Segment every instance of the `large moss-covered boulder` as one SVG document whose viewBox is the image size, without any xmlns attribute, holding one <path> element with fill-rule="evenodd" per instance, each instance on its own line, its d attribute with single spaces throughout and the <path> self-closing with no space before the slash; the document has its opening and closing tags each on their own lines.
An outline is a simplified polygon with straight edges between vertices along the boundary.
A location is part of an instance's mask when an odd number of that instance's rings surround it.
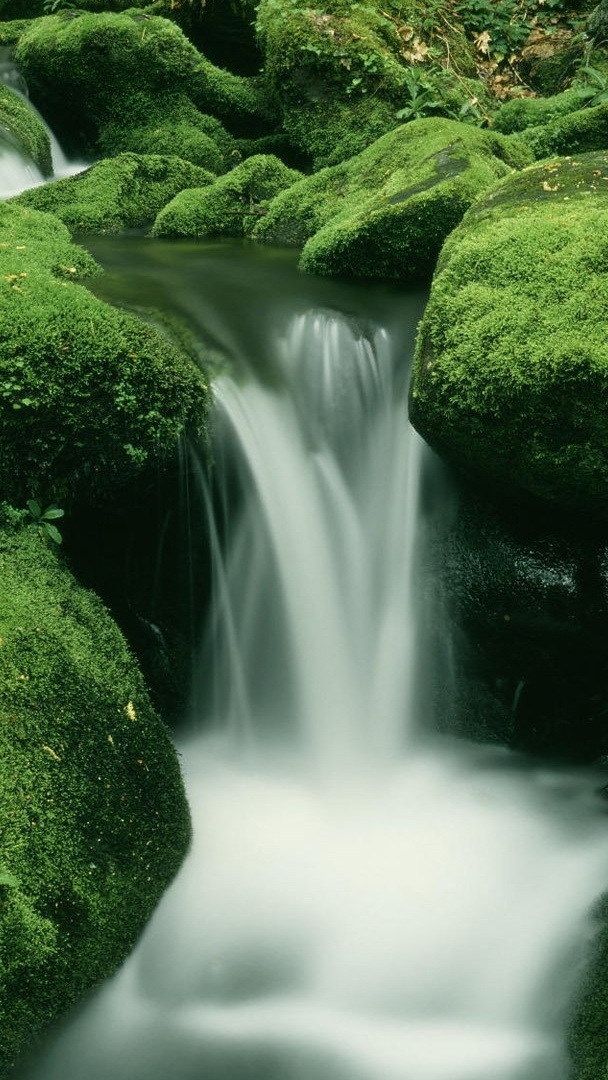
<svg viewBox="0 0 608 1080">
<path fill-rule="evenodd" d="M 255 238 L 273 243 L 304 245 L 301 268 L 312 273 L 414 280 L 430 276 L 441 244 L 479 194 L 528 159 L 517 142 L 449 119 L 432 118 L 413 122 L 383 136 L 362 153 L 341 164 L 304 179 L 278 196 L 254 231 Z"/>
<path fill-rule="evenodd" d="M 245 161 L 231 172 L 207 186 L 183 191 L 159 212 L 151 234 L 160 237 L 188 236 L 193 237 L 216 236 L 249 236 L 272 198 L 280 191 L 289 187 L 302 175 L 289 168 L 273 155 L 255 155 Z"/>
<path fill-rule="evenodd" d="M 181 433 L 200 433 L 204 425 L 208 394 L 203 378 L 186 357 L 151 327 L 105 304 L 76 281 L 84 275 L 100 272 L 91 257 L 71 243 L 67 229 L 56 217 L 21 206 L 0 203 L 0 337 L 0 493 L 19 506 L 30 496 L 43 500 L 102 499 L 146 465 L 172 456 Z"/>
<path fill-rule="evenodd" d="M 125 154 L 98 163 L 87 171 L 26 192 L 12 201 L 16 204 L 54 213 L 73 231 L 84 233 L 106 233 L 144 226 L 152 221 L 157 213 L 182 189 L 213 180 L 213 174 L 177 157 Z"/>
<path fill-rule="evenodd" d="M 126 957 L 159 898 L 181 862 L 189 841 L 189 820 L 179 768 L 168 735 L 151 706 L 143 680 L 121 634 L 97 597 L 78 585 L 34 527 L 8 525 L 6 510 L 0 512 L 0 943 L 0 1069 L 2 1073 L 39 1033 L 96 983 L 110 975 Z"/>
<path fill-rule="evenodd" d="M 608 319 L 608 153 L 548 161 L 507 179 L 471 209 L 443 249 L 420 330 L 411 395 L 411 419 L 423 436 L 440 452 L 463 468 L 566 506 L 603 514 L 608 513 L 608 340 L 605 332 Z"/>
<path fill-rule="evenodd" d="M 412 100 L 411 70 L 422 58 L 434 83 L 435 112 L 446 112 L 474 97 L 462 77 L 475 74 L 470 48 L 463 30 L 454 27 L 453 20 L 434 36 L 425 6 L 415 0 L 409 0 L 391 14 L 381 3 L 354 4 L 341 0 L 328 0 L 318 9 L 303 0 L 261 0 L 257 10 L 256 29 L 264 57 L 267 80 L 280 108 L 285 130 L 294 144 L 312 160 L 314 168 L 338 162 L 358 152 L 399 123 L 398 112 Z"/>
<path fill-rule="evenodd" d="M 109 153 L 136 147 L 128 143 L 128 130 L 179 122 L 201 131 L 193 107 L 234 123 L 239 134 L 251 134 L 262 106 L 253 82 L 217 68 L 201 55 L 173 22 L 135 10 L 127 13 L 78 13 L 67 11 L 35 22 L 19 40 L 15 57 L 26 78 L 32 98 L 63 142 L 82 151 Z M 108 129 L 115 133 L 116 147 L 109 145 Z"/>
<path fill-rule="evenodd" d="M 0 136 L 4 136 L 9 142 L 14 142 L 32 159 L 44 176 L 50 176 L 52 172 L 51 150 L 49 136 L 43 124 L 18 94 L 14 93 L 8 86 L 0 85 Z"/>
</svg>

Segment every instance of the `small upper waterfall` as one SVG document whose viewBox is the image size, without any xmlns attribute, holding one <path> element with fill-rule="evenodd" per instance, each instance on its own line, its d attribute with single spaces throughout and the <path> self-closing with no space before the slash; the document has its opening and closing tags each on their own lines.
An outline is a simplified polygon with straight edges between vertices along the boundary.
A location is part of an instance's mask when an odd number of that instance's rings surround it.
<svg viewBox="0 0 608 1080">
<path fill-rule="evenodd" d="M 542 765 L 533 768 L 505 750 L 474 747 L 420 734 L 425 698 L 419 691 L 432 641 L 421 634 L 430 577 L 417 557 L 426 451 L 407 427 L 403 358 L 413 347 L 415 303 L 407 325 L 341 313 L 338 302 L 296 308 L 284 298 L 281 262 L 271 267 L 259 256 L 266 301 L 257 295 L 248 252 L 242 279 L 233 278 L 213 310 L 214 340 L 230 342 L 231 364 L 216 382 L 215 492 L 209 494 L 217 552 L 215 602 L 199 665 L 193 724 L 181 747 L 195 830 L 193 851 L 122 972 L 96 995 L 24 1075 L 40 1080 L 353 1080 L 567 1080 L 563 1026 L 593 926 L 587 912 L 606 881 L 608 843 L 589 775 Z M 181 268 L 173 278 L 167 248 L 153 247 L 142 275 L 163 283 L 165 301 L 200 317 L 200 335 L 207 333 L 209 297 L 223 272 L 222 255 L 173 249 Z M 258 353 L 260 374 L 244 361 Z M 195 282 L 207 265 L 208 288 Z M 401 314 L 411 301 L 396 298 Z"/>
<path fill-rule="evenodd" d="M 38 186 L 46 182 L 40 170 L 22 148 L 0 127 L 0 199 L 6 199 L 19 194 L 27 189 Z M 78 173 L 88 166 L 82 162 L 68 160 L 57 138 L 27 97 L 27 85 L 11 57 L 11 48 L 0 48 L 0 82 L 7 86 L 24 101 L 46 129 L 50 142 L 54 178 L 57 179 Z"/>
</svg>

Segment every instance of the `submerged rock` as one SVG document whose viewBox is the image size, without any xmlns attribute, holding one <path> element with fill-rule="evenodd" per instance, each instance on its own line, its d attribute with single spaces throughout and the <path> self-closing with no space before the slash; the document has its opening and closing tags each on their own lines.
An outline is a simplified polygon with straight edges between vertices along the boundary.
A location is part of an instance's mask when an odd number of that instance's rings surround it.
<svg viewBox="0 0 608 1080">
<path fill-rule="evenodd" d="M 607 318 L 608 154 L 594 154 L 545 162 L 507 179 L 473 207 L 447 242 L 439 261 L 428 306 L 420 328 L 411 393 L 411 420 L 422 435 L 446 458 L 465 469 L 558 504 L 605 516 L 608 511 L 608 416 L 605 406 L 608 371 Z"/>
<path fill-rule="evenodd" d="M 0 250 L 0 323 L 3 345 L 0 360 L 0 493 L 18 507 L 33 496 L 44 502 L 81 498 L 93 501 L 105 499 L 122 483 L 135 476 L 145 465 L 173 457 L 179 436 L 185 432 L 200 433 L 204 429 L 208 398 L 205 380 L 185 356 L 149 325 L 102 302 L 76 281 L 100 271 L 89 255 L 72 244 L 67 229 L 55 216 L 12 204 L 0 204 L 0 224 L 3 240 Z"/>
<path fill-rule="evenodd" d="M 87 233 L 110 233 L 125 229 L 142 227 L 150 223 L 158 212 L 182 189 L 214 180 L 213 174 L 175 156 L 124 154 L 104 160 L 84 172 L 26 192 L 11 201 L 16 204 L 54 213 L 74 232 Z"/>
<path fill-rule="evenodd" d="M 206 186 L 180 192 L 158 215 L 151 234 L 158 237 L 188 236 L 193 237 L 216 236 L 248 236 L 264 213 L 269 202 L 280 191 L 289 187 L 302 175 L 289 168 L 273 155 L 256 155 L 249 158 L 231 172 Z"/>
<path fill-rule="evenodd" d="M 434 118 L 411 122 L 382 137 L 355 158 L 301 180 L 276 198 L 252 235 L 269 243 L 305 244 L 300 265 L 305 271 L 322 274 L 376 277 L 412 280 L 430 276 L 443 241 L 480 193 L 529 159 L 516 141 L 447 119 Z"/>
<path fill-rule="evenodd" d="M 185 854 L 191 832 L 179 765 L 167 733 L 150 704 L 141 676 L 117 627 L 95 595 L 80 587 L 33 527 L 24 527 L 23 516 L 2 510 L 0 525 L 0 818 L 0 944 L 3 960 L 0 975 L 0 1070 L 4 1070 L 58 1016 L 122 963 Z"/>
</svg>

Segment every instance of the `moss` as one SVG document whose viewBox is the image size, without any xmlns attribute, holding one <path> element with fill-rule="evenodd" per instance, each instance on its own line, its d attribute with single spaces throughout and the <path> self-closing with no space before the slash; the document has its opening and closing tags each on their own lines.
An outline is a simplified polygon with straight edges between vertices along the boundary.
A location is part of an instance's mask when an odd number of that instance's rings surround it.
<svg viewBox="0 0 608 1080">
<path fill-rule="evenodd" d="M 0 46 L 7 46 L 16 44 L 20 38 L 32 25 L 31 19 L 18 18 L 8 22 L 0 22 Z"/>
<path fill-rule="evenodd" d="M 491 134 L 458 122 L 438 118 L 412 122 L 382 137 L 360 155 L 299 182 L 276 198 L 252 235 L 267 242 L 304 245 L 301 268 L 316 273 L 409 279 L 430 275 L 442 242 L 480 192 L 523 160 L 518 145 L 503 136 Z"/>
<path fill-rule="evenodd" d="M 130 151 L 140 154 L 173 154 L 215 173 L 225 172 L 233 163 L 237 145 L 237 141 L 216 118 L 200 113 L 185 96 L 177 97 L 170 103 L 169 96 L 165 95 L 160 106 L 153 111 L 147 107 L 143 112 L 141 125 L 136 123 L 131 112 L 126 125 L 121 119 L 106 125 L 99 141 L 99 146 L 104 155 L 111 156 L 124 151 Z"/>
<path fill-rule="evenodd" d="M 608 998 L 608 988 L 606 976 L 608 969 L 608 899 L 605 895 L 594 913 L 596 922 L 597 937 L 593 945 L 590 967 L 584 982 L 569 1032 L 569 1046 L 572 1063 L 572 1080 L 603 1080 L 608 1074 L 608 1034 L 606 1024 L 606 1013 Z"/>
<path fill-rule="evenodd" d="M 153 155 L 145 156 L 125 153 L 111 159 L 100 162 L 84 172 L 26 192 L 11 201 L 17 204 L 55 213 L 72 232 L 89 233 L 105 233 L 140 227 L 149 224 L 158 212 L 180 191 L 195 184 L 204 184 L 214 178 L 212 174 L 177 157 Z"/>
<path fill-rule="evenodd" d="M 32 99 L 41 109 L 59 138 L 70 147 L 95 153 L 135 148 L 126 139 L 129 130 L 186 123 L 206 134 L 204 124 L 199 121 L 198 107 L 222 120 L 227 118 L 246 133 L 261 109 L 260 94 L 252 88 L 253 80 L 244 80 L 216 68 L 204 59 L 173 22 L 135 11 L 121 14 L 108 13 L 73 15 L 72 11 L 37 21 L 20 39 L 15 55 L 28 83 Z"/>
<path fill-rule="evenodd" d="M 52 170 L 51 151 L 49 137 L 43 124 L 19 96 L 6 86 L 0 85 L 0 132 L 5 133 L 9 140 L 16 142 L 34 162 L 45 176 L 51 176 Z"/>
<path fill-rule="evenodd" d="M 464 468 L 571 508 L 604 514 L 608 511 L 608 420 L 603 405 L 608 385 L 608 349 L 605 329 L 608 318 L 608 201 L 608 154 L 601 153 L 547 162 L 506 180 L 472 208 L 444 246 L 419 336 L 411 396 L 411 420 L 431 445 Z"/>
<path fill-rule="evenodd" d="M 227 175 L 218 179 L 207 187 L 182 192 L 159 213 L 152 231 L 153 235 L 167 237 L 184 236 L 197 237 L 222 235 L 229 236 L 250 235 L 254 226 L 263 214 L 268 203 L 278 192 L 292 185 L 301 175 L 283 164 L 279 159 L 271 155 L 257 155 L 249 158 Z"/>
<path fill-rule="evenodd" d="M 536 158 L 542 158 L 557 155 L 575 154 L 596 150 L 608 149 L 608 102 L 591 108 L 584 108 L 565 116 L 559 117 L 541 127 L 530 127 L 520 135 L 530 147 Z"/>
<path fill-rule="evenodd" d="M 535 98 L 529 97 L 512 99 L 504 104 L 493 117 L 493 128 L 506 134 L 522 131 L 527 128 L 535 126 L 543 126 L 555 119 L 580 110 L 583 103 L 581 93 L 575 89 L 570 89 L 551 97 L 541 97 Z"/>
<path fill-rule="evenodd" d="M 48 1024 L 123 961 L 179 865 L 189 842 L 189 821 L 178 764 L 166 732 L 152 708 L 140 674 L 117 628 L 96 596 L 77 585 L 54 552 L 44 545 L 35 528 L 9 526 L 6 512 L 0 530 L 0 825 L 2 836 L 0 871 L 0 1002 L 0 1068 L 8 1067 Z"/>
<path fill-rule="evenodd" d="M 68 231 L 56 217 L 13 204 L 0 204 L 0 334 L 3 342 L 0 363 L 0 493 L 20 506 L 32 495 L 44 500 L 103 499 L 147 464 L 173 455 L 177 438 L 185 431 L 201 432 L 205 416 L 208 394 L 203 380 L 187 359 L 150 327 L 96 299 L 87 289 L 75 282 L 98 269 L 88 254 L 71 244 Z"/>
<path fill-rule="evenodd" d="M 265 62 L 265 71 L 270 88 L 282 112 L 284 130 L 302 153 L 309 155 L 314 168 L 341 160 L 359 151 L 397 124 L 396 112 L 408 102 L 408 74 L 419 57 L 425 58 L 424 71 L 437 81 L 436 97 L 443 99 L 445 89 L 453 99 L 444 103 L 446 113 L 452 109 L 463 79 L 476 73 L 464 31 L 448 24 L 427 44 L 424 40 L 429 18 L 425 6 L 412 0 L 392 16 L 382 4 L 354 4 L 328 0 L 319 8 L 312 7 L 304 0 L 260 0 L 256 24 Z M 417 42 L 418 54 L 409 50 L 409 41 Z M 468 97 L 468 90 L 463 88 L 462 102 Z"/>
</svg>

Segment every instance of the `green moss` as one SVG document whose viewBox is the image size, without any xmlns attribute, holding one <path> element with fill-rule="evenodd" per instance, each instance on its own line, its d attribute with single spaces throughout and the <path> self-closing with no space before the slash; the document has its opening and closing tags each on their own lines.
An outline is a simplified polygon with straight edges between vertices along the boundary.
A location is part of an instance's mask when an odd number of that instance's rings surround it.
<svg viewBox="0 0 608 1080">
<path fill-rule="evenodd" d="M 0 22 L 0 46 L 4 46 L 13 45 L 17 43 L 22 35 L 32 26 L 32 19 L 17 18 L 8 22 Z"/>
<path fill-rule="evenodd" d="M 140 227 L 150 223 L 158 212 L 180 191 L 195 184 L 204 184 L 214 178 L 212 174 L 179 158 L 155 155 L 144 156 L 125 153 L 111 159 L 100 162 L 84 172 L 26 192 L 11 201 L 16 204 L 54 213 L 63 221 L 72 232 L 91 233 L 105 233 Z"/>
<path fill-rule="evenodd" d="M 12 204 L 0 204 L 0 333 L 2 340 L 0 365 L 0 493 L 20 506 L 32 495 L 42 500 L 103 499 L 120 483 L 135 475 L 146 464 L 173 455 L 178 436 L 186 430 L 201 431 L 204 421 L 208 394 L 202 377 L 176 349 L 150 327 L 96 299 L 87 289 L 75 283 L 81 275 L 95 273 L 98 267 L 85 252 L 71 244 L 66 227 L 54 216 Z"/>
<path fill-rule="evenodd" d="M 152 708 L 140 674 L 121 635 L 99 600 L 77 584 L 33 527 L 10 528 L 5 515 L 0 530 L 0 824 L 2 839 L 0 870 L 0 1068 L 6 1069 L 49 1023 L 122 963 L 183 857 L 189 841 L 189 823 L 182 782 L 170 740 Z"/>
<path fill-rule="evenodd" d="M 442 242 L 477 196 L 523 160 L 519 145 L 505 138 L 453 121 L 437 118 L 412 122 L 382 137 L 358 156 L 300 181 L 275 199 L 252 235 L 267 242 L 304 245 L 301 268 L 315 273 L 410 279 L 430 275 Z"/>
<path fill-rule="evenodd" d="M 14 141 L 27 153 L 45 176 L 50 176 L 52 172 L 50 141 L 44 125 L 19 96 L 6 86 L 0 85 L 0 132 L 5 133 L 9 140 Z"/>
<path fill-rule="evenodd" d="M 520 135 L 530 147 L 536 158 L 542 158 L 557 155 L 575 154 L 596 150 L 608 149 L 608 102 L 591 108 L 584 108 L 564 116 L 557 118 L 541 127 L 530 127 Z"/>
<path fill-rule="evenodd" d="M 177 121 L 208 134 L 197 107 L 221 119 L 227 118 L 247 135 L 262 107 L 254 81 L 242 79 L 216 68 L 204 59 L 173 22 L 136 11 L 120 14 L 107 13 L 74 15 L 70 12 L 37 21 L 20 39 L 15 55 L 28 83 L 32 100 L 39 105 L 60 140 L 82 151 L 112 153 L 142 145 L 141 129 L 172 127 Z M 137 132 L 134 142 L 128 139 L 129 128 Z"/>
<path fill-rule="evenodd" d="M 506 180 L 472 208 L 444 246 L 420 331 L 411 396 L 411 419 L 420 432 L 440 452 L 463 467 L 569 507 L 605 514 L 608 510 L 608 421 L 603 404 L 608 384 L 608 348 L 605 329 L 608 318 L 608 201 L 608 155 L 600 153 L 547 162 Z"/>
<path fill-rule="evenodd" d="M 152 235 L 167 237 L 184 236 L 197 237 L 222 235 L 229 236 L 250 235 L 254 226 L 263 214 L 269 201 L 280 191 L 292 185 L 302 175 L 288 168 L 278 159 L 271 155 L 257 155 L 249 158 L 227 175 L 218 179 L 207 187 L 183 191 L 159 213 L 152 231 Z"/>
<path fill-rule="evenodd" d="M 560 117 L 580 110 L 583 103 L 580 92 L 572 88 L 552 97 L 524 98 L 516 98 L 504 104 L 493 117 L 493 128 L 506 134 L 522 131 L 527 128 L 535 126 L 542 126 Z"/>
<path fill-rule="evenodd" d="M 225 172 L 233 163 L 236 152 L 237 141 L 216 118 L 201 114 L 184 95 L 170 104 L 168 96 L 164 96 L 160 107 L 153 111 L 146 108 L 143 113 L 141 125 L 134 124 L 132 111 L 126 124 L 121 120 L 112 122 L 105 127 L 99 141 L 100 148 L 105 155 L 110 156 L 127 150 L 140 154 L 173 154 L 215 173 Z"/>
<path fill-rule="evenodd" d="M 476 73 L 464 30 L 445 25 L 435 37 L 424 29 L 429 25 L 427 7 L 413 0 L 392 15 L 380 4 L 354 4 L 328 0 L 319 8 L 313 8 L 304 0 L 260 0 L 256 25 L 265 61 L 265 72 L 272 92 L 281 110 L 284 128 L 292 142 L 311 159 L 315 168 L 346 159 L 395 126 L 398 112 L 409 101 L 408 78 L 416 57 L 408 51 L 408 40 L 427 50 L 424 72 L 436 80 L 438 104 L 435 112 L 451 112 L 457 99 L 462 103 L 470 96 L 462 78 Z"/>
<path fill-rule="evenodd" d="M 608 999 L 608 987 L 606 979 L 608 968 L 608 901 L 605 896 L 595 912 L 598 935 L 593 945 L 590 967 L 584 982 L 570 1030 L 569 1048 L 573 1065 L 571 1080 L 604 1080 L 608 1073 L 608 1033 L 606 1023 L 606 1015 Z"/>
</svg>

